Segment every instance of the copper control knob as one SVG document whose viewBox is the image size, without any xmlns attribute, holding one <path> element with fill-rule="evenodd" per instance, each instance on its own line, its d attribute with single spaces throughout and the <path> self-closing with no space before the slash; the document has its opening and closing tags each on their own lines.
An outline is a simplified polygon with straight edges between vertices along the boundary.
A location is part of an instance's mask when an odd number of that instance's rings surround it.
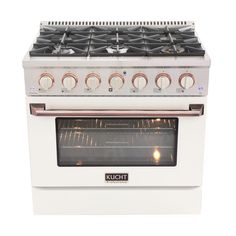
<svg viewBox="0 0 236 236">
<path fill-rule="evenodd" d="M 88 74 L 85 80 L 85 83 L 88 88 L 92 90 L 93 90 L 97 89 L 100 85 L 101 84 L 101 80 L 98 74 L 94 73 L 89 73 L 91 74 Z"/>
<path fill-rule="evenodd" d="M 167 88 L 169 87 L 171 83 L 171 79 L 169 75 L 165 73 L 161 73 L 157 75 L 156 79 L 155 83 L 156 81 L 156 86 L 160 89 L 162 90 Z"/>
<path fill-rule="evenodd" d="M 148 80 L 145 74 L 141 73 L 138 73 L 134 75 L 132 81 L 134 87 L 140 90 L 144 89 L 146 86 L 148 82 Z"/>
<path fill-rule="evenodd" d="M 63 87 L 69 91 L 70 91 L 74 88 L 76 87 L 77 81 L 76 76 L 74 74 L 68 73 L 69 74 L 65 74 L 62 79 L 62 81 Z"/>
<path fill-rule="evenodd" d="M 124 79 L 122 75 L 118 73 L 115 73 L 111 75 L 109 79 L 109 83 L 112 88 L 116 90 L 120 89 L 120 87 L 121 89 L 124 83 Z"/>
<path fill-rule="evenodd" d="M 179 83 L 181 87 L 185 89 L 189 89 L 189 88 L 193 87 L 193 86 L 195 82 L 195 80 L 192 74 L 188 73 L 185 73 L 181 75 L 179 79 Z"/>
<path fill-rule="evenodd" d="M 44 74 L 42 74 L 39 80 L 39 82 L 40 88 L 46 91 L 50 89 L 53 85 L 54 80 L 52 76 L 50 74 L 46 73 Z"/>
</svg>

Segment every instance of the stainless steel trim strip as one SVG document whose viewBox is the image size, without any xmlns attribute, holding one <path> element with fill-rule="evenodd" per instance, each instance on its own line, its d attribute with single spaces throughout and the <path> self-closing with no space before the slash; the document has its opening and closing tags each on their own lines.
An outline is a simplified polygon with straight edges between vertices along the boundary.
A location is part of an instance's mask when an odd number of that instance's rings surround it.
<svg viewBox="0 0 236 236">
<path fill-rule="evenodd" d="M 91 110 L 87 110 L 65 109 L 48 109 L 48 111 L 45 107 L 45 104 L 30 104 L 30 107 L 31 115 L 38 116 L 44 116 L 67 117 L 121 117 L 125 118 L 138 117 L 145 117 L 143 118 L 150 117 L 193 117 L 202 116 L 204 112 L 204 105 L 202 104 L 193 104 L 189 105 L 189 110 L 95 110 L 97 109 Z"/>
</svg>

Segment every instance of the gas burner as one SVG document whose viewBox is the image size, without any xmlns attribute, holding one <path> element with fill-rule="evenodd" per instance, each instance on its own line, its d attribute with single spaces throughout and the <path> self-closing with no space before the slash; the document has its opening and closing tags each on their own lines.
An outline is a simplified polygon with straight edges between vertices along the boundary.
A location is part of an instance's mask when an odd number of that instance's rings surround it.
<svg viewBox="0 0 236 236">
<path fill-rule="evenodd" d="M 132 26 L 128 27 L 122 26 L 64 26 L 42 26 L 38 37 L 30 52 L 30 56 L 76 56 L 80 57 L 95 56 L 172 56 L 204 56 L 205 52 L 196 36 L 192 26 L 185 27 L 177 26 L 170 27 L 166 26 L 154 26 L 150 27 L 144 26 Z"/>
<path fill-rule="evenodd" d="M 162 54 L 163 53 L 172 54 L 177 54 L 185 52 L 185 49 L 179 45 L 174 45 L 170 46 L 166 46 L 161 49 Z"/>
<path fill-rule="evenodd" d="M 74 50 L 71 48 L 63 48 L 59 49 L 57 48 L 51 53 L 55 54 L 70 55 L 77 53 L 76 52 L 76 50 Z"/>
<path fill-rule="evenodd" d="M 122 45 L 112 45 L 106 48 L 107 52 L 112 54 L 116 53 L 121 54 L 127 53 L 127 52 L 129 48 L 129 47 Z"/>
</svg>

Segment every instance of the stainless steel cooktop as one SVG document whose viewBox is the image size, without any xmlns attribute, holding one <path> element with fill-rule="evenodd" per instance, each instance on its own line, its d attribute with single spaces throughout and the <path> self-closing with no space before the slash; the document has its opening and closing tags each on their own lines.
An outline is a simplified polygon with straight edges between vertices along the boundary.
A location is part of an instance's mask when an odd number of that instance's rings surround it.
<svg viewBox="0 0 236 236">
<path fill-rule="evenodd" d="M 148 24 L 140 24 L 131 22 L 125 23 L 109 24 L 89 23 L 82 25 L 77 22 L 50 22 L 41 24 L 40 32 L 30 52 L 30 56 L 74 56 L 78 57 L 111 56 L 181 56 L 204 56 L 205 52 L 195 34 L 194 25 L 186 22 L 170 22 L 164 25 L 160 24 L 157 22 L 151 22 Z"/>
</svg>

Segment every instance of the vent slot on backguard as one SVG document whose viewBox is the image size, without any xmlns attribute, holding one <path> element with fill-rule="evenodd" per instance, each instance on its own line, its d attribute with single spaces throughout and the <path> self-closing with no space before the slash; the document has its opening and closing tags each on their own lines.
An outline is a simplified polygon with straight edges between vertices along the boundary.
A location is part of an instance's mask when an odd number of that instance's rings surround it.
<svg viewBox="0 0 236 236">
<path fill-rule="evenodd" d="M 40 23 L 42 24 L 40 25 L 56 26 L 169 26 L 169 27 L 173 26 L 177 26 L 194 25 L 194 23 L 190 21 L 45 21 Z"/>
</svg>

